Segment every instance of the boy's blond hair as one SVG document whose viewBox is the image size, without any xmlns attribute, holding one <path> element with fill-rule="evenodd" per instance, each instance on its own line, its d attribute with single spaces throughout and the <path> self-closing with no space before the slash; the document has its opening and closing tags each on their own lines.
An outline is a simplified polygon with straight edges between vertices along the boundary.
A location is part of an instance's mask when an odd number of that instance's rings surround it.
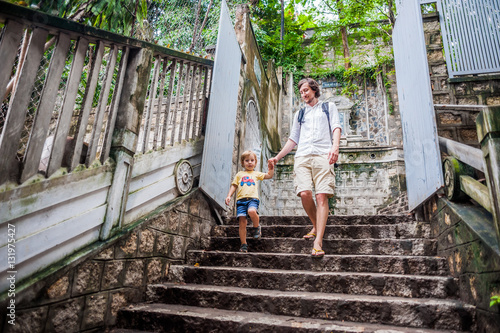
<svg viewBox="0 0 500 333">
<path fill-rule="evenodd" d="M 249 150 L 242 152 L 240 159 L 241 166 L 245 167 L 244 166 L 244 160 L 251 155 L 253 155 L 255 158 L 256 162 L 258 161 L 256 153 L 250 150 Z"/>
</svg>

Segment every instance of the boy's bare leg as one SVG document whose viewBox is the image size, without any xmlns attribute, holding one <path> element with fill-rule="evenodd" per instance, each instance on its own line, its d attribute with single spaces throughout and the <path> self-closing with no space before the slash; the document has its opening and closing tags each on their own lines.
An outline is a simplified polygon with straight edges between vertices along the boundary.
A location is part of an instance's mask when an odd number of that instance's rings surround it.
<svg viewBox="0 0 500 333">
<path fill-rule="evenodd" d="M 316 221 L 316 225 L 317 237 L 315 238 L 313 248 L 320 250 L 322 249 L 322 242 L 324 235 L 328 216 L 329 212 L 328 199 L 327 195 L 323 193 L 316 195 L 317 206 Z"/>
<path fill-rule="evenodd" d="M 241 216 L 238 218 L 239 222 L 239 233 L 241 244 L 245 244 L 247 243 L 246 238 L 247 232 L 246 227 L 247 229 L 247 219 L 245 216 Z"/>
<path fill-rule="evenodd" d="M 252 208 L 251 207 L 248 211 L 248 215 L 249 215 L 253 224 L 253 227 L 258 227 L 259 225 L 259 216 L 256 209 Z"/>
<path fill-rule="evenodd" d="M 312 223 L 313 227 L 310 233 L 317 234 L 317 208 L 315 203 L 313 199 L 312 192 L 310 191 L 303 191 L 299 193 L 301 194 L 300 195 L 303 207 Z"/>
</svg>

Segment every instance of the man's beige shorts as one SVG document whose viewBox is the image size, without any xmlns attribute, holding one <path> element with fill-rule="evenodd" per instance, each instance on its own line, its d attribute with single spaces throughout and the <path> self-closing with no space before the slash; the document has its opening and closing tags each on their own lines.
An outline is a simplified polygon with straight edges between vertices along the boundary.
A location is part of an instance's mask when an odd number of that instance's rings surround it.
<svg viewBox="0 0 500 333">
<path fill-rule="evenodd" d="M 328 197 L 332 197 L 334 193 L 335 183 L 335 178 L 334 165 L 328 163 L 328 155 L 314 155 L 312 156 L 303 156 L 295 158 L 294 171 L 294 181 L 295 193 L 299 196 L 301 191 L 313 191 L 313 186 L 316 194 L 325 193 Z"/>
</svg>

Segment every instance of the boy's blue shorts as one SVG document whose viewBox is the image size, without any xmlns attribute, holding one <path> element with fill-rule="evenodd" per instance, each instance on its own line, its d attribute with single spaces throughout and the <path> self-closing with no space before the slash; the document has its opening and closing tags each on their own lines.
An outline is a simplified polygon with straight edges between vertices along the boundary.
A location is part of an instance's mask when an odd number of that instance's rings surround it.
<svg viewBox="0 0 500 333">
<path fill-rule="evenodd" d="M 237 217 L 244 216 L 248 216 L 248 209 L 251 208 L 255 208 L 257 211 L 260 203 L 259 199 L 251 198 L 244 198 L 242 199 L 241 199 L 236 202 L 237 212 Z"/>
</svg>

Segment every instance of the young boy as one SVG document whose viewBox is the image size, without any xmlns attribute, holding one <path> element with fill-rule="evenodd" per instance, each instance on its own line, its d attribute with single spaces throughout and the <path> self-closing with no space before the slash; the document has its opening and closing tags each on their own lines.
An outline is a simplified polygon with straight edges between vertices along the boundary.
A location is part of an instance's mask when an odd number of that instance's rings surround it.
<svg viewBox="0 0 500 333">
<path fill-rule="evenodd" d="M 257 210 L 259 205 L 258 192 L 258 181 L 272 178 L 274 174 L 274 163 L 268 163 L 268 173 L 253 171 L 257 163 L 257 155 L 252 151 L 244 151 L 241 156 L 240 161 L 245 170 L 237 173 L 232 183 L 225 201 L 228 206 L 232 196 L 237 191 L 236 197 L 237 215 L 239 223 L 239 234 L 241 243 L 240 252 L 248 252 L 248 247 L 246 239 L 247 216 L 251 218 L 254 232 L 253 237 L 257 239 L 261 237 L 261 227 L 259 223 L 259 218 Z"/>
</svg>

